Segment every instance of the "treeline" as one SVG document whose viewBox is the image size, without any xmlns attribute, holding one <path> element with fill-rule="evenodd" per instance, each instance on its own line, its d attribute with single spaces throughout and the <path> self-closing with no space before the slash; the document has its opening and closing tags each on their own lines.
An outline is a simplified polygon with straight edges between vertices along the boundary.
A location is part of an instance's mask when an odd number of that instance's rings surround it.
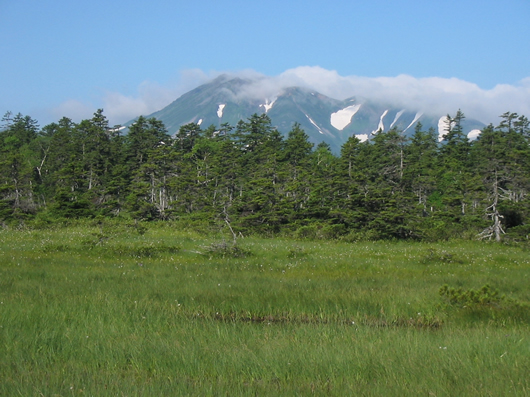
<svg viewBox="0 0 530 397">
<path fill-rule="evenodd" d="M 90 119 L 75 123 L 66 117 L 41 129 L 30 116 L 5 114 L 0 133 L 0 221 L 4 224 L 71 218 L 122 217 L 139 220 L 184 220 L 229 226 L 233 233 L 293 234 L 299 237 L 320 238 L 437 240 L 455 237 L 476 237 L 501 239 L 505 232 L 514 239 L 526 239 L 530 231 L 530 134 L 529 119 L 514 113 L 504 113 L 498 126 L 488 125 L 477 140 L 469 141 L 460 127 L 464 114 L 459 111 L 450 120 L 444 140 L 438 143 L 438 133 L 432 129 L 425 131 L 419 122 L 411 138 L 396 129 L 375 135 L 368 143 L 351 136 L 342 147 L 340 155 L 335 155 L 325 143 L 314 146 L 297 123 L 285 137 L 273 127 L 267 115 L 255 115 L 233 126 L 226 124 L 205 129 L 194 123 L 183 126 L 174 137 L 169 136 L 161 121 L 140 117 L 124 135 L 119 127 L 111 127 L 101 109 Z"/>
</svg>

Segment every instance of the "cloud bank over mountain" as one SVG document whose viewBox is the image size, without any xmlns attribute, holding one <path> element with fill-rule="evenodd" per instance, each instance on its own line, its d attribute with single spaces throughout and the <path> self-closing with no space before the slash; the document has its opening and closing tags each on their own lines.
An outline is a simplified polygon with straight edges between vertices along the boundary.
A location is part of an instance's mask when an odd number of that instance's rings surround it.
<svg viewBox="0 0 530 397">
<path fill-rule="evenodd" d="M 181 72 L 178 80 L 164 85 L 153 81 L 144 81 L 136 88 L 136 93 L 128 95 L 120 92 L 106 90 L 102 92 L 99 99 L 91 103 L 73 99 L 68 100 L 51 109 L 50 112 L 54 118 L 68 117 L 75 121 L 91 118 L 94 112 L 99 108 L 104 108 L 104 113 L 112 124 L 119 124 L 141 115 L 147 115 L 161 109 L 185 93 L 218 76 L 219 72 L 206 73 L 195 68 Z"/>
<path fill-rule="evenodd" d="M 407 75 L 386 77 L 341 76 L 335 71 L 315 66 L 302 66 L 285 71 L 277 76 L 269 77 L 252 70 L 229 72 L 190 70 L 182 72 L 177 82 L 165 86 L 155 82 L 142 82 L 135 95 L 127 95 L 117 92 L 105 92 L 98 104 L 88 104 L 73 100 L 66 101 L 53 110 L 53 114 L 57 117 L 65 116 L 77 120 L 90 117 L 96 108 L 102 107 L 112 124 L 121 123 L 143 114 L 147 115 L 159 110 L 188 91 L 222 74 L 253 80 L 253 84 L 246 86 L 244 91 L 237 94 L 243 98 L 272 99 L 284 88 L 295 86 L 306 88 L 336 99 L 345 99 L 353 96 L 361 100 L 367 99 L 395 106 L 411 107 L 419 109 L 427 114 L 455 114 L 459 108 L 469 117 L 488 123 L 498 124 L 498 116 L 507 111 L 520 113 L 530 117 L 530 77 L 524 79 L 516 85 L 500 84 L 490 89 L 482 89 L 476 84 L 455 78 L 428 77 L 418 78 Z"/>
</svg>

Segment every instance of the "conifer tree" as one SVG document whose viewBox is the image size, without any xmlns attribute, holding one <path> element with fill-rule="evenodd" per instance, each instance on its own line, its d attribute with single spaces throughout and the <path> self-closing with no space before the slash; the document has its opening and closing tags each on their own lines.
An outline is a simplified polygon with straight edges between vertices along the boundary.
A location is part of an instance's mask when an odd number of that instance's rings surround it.
<svg viewBox="0 0 530 397">
<path fill-rule="evenodd" d="M 38 128 L 37 121 L 28 116 L 24 116 L 20 113 L 11 118 L 9 111 L 4 117 L 4 128 L 0 133 L 0 217 L 6 219 L 11 217 L 36 212 L 36 204 L 34 195 L 33 170 L 35 154 L 31 149 L 31 143 L 37 138 Z"/>
</svg>

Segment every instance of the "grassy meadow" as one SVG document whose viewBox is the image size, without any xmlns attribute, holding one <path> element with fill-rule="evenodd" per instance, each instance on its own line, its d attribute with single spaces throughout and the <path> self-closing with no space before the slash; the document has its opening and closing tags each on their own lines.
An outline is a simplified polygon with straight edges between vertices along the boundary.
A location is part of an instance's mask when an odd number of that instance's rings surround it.
<svg viewBox="0 0 530 397">
<path fill-rule="evenodd" d="M 250 237 L 240 239 L 234 248 L 229 236 L 203 234 L 168 223 L 148 226 L 109 222 L 101 224 L 94 222 L 42 229 L 0 230 L 0 396 L 25 396 L 320 395 L 530 396 L 530 247 L 466 241 L 436 243 L 316 241 Z"/>
</svg>

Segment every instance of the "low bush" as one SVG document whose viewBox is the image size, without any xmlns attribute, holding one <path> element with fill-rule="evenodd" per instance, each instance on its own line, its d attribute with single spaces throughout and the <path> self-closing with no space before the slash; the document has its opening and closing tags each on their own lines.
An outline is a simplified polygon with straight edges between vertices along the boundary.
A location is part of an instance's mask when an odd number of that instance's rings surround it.
<svg viewBox="0 0 530 397">
<path fill-rule="evenodd" d="M 440 288 L 439 293 L 442 297 L 446 298 L 450 304 L 462 307 L 493 306 L 497 306 L 506 300 L 505 295 L 500 295 L 498 290 L 492 287 L 488 283 L 478 290 L 471 289 L 465 290 L 461 288 L 456 289 L 452 288 L 447 285 L 444 285 Z"/>
</svg>

